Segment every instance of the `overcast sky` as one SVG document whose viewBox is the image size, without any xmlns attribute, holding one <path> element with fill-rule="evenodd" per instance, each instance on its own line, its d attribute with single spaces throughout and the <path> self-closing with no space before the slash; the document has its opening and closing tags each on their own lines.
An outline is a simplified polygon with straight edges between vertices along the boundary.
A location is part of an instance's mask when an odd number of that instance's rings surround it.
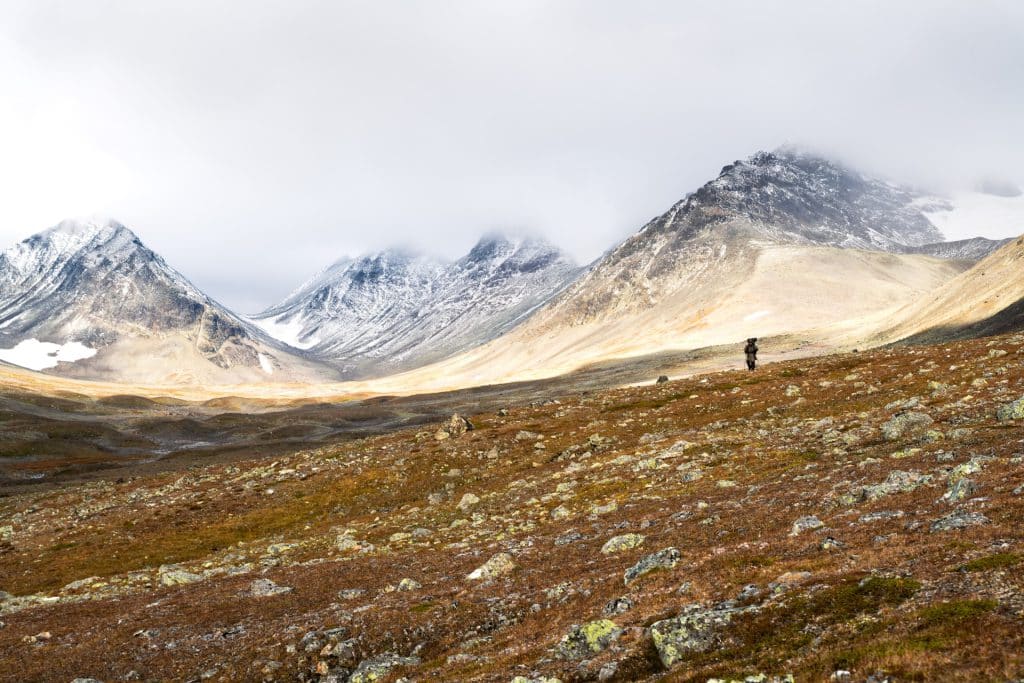
<svg viewBox="0 0 1024 683">
<path fill-rule="evenodd" d="M 1024 182 L 1024 1 L 736 2 L 367 0 L 362 2 L 134 0 L 0 0 L 0 245 L 5 246 L 70 216 L 109 215 L 123 222 L 209 294 L 246 313 L 264 308 L 337 257 L 401 243 L 448 256 L 463 254 L 483 231 L 506 229 L 542 234 L 586 262 L 713 176 L 726 162 L 787 142 L 813 146 L 885 176 L 946 189 L 970 186 L 984 176 Z"/>
</svg>

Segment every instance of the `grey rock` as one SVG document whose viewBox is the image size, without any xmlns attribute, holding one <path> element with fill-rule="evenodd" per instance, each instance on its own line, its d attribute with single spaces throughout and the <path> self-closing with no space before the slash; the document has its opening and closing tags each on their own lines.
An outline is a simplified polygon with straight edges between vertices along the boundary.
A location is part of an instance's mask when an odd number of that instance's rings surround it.
<svg viewBox="0 0 1024 683">
<path fill-rule="evenodd" d="M 825 526 L 817 516 L 805 516 L 800 518 L 798 518 L 793 524 L 789 536 L 797 536 L 805 531 L 817 529 Z"/>
<path fill-rule="evenodd" d="M 288 593 L 293 591 L 293 588 L 285 586 L 280 586 L 270 579 L 262 578 L 254 580 L 250 585 L 249 590 L 250 595 L 257 597 L 266 597 Z"/>
<path fill-rule="evenodd" d="M 935 422 L 929 415 L 921 412 L 909 411 L 898 414 L 882 425 L 881 431 L 885 439 L 893 441 L 921 432 Z"/>
<path fill-rule="evenodd" d="M 650 628 L 650 635 L 655 648 L 662 663 L 666 668 L 671 668 L 692 654 L 706 652 L 720 645 L 722 631 L 730 622 L 738 610 L 730 608 L 706 608 L 700 605 L 690 605 L 677 617 L 656 622 Z"/>
<path fill-rule="evenodd" d="M 370 683 L 378 681 L 391 672 L 391 670 L 399 667 L 416 666 L 422 662 L 418 657 L 404 657 L 391 653 L 387 653 L 376 657 L 362 661 L 348 678 L 348 683 Z"/>
<path fill-rule="evenodd" d="M 1024 396 L 1022 398 L 1002 406 L 997 411 L 997 419 L 1001 421 L 1024 420 Z"/>
<path fill-rule="evenodd" d="M 961 529 L 969 527 L 989 524 L 990 520 L 984 515 L 980 513 L 964 511 L 963 510 L 954 512 L 939 519 L 933 522 L 930 528 L 931 532 L 937 532 L 955 530 Z"/>
<path fill-rule="evenodd" d="M 628 585 L 643 576 L 655 571 L 673 569 L 681 559 L 681 553 L 675 548 L 669 547 L 644 557 L 634 565 L 625 571 L 624 576 L 624 584 Z"/>
<path fill-rule="evenodd" d="M 623 632 L 615 623 L 607 619 L 602 619 L 574 626 L 569 632 L 555 647 L 555 656 L 562 659 L 578 660 L 588 658 L 606 649 L 609 645 L 620 637 Z"/>
</svg>

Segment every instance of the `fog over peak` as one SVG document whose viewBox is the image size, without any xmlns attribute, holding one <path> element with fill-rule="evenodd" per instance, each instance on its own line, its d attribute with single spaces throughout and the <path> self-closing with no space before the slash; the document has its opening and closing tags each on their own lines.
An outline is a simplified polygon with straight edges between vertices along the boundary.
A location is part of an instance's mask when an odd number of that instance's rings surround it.
<svg viewBox="0 0 1024 683">
<path fill-rule="evenodd" d="M 494 2 L 259 2 L 10 0 L 0 23 L 0 81 L 6 106 L 0 109 L 0 180 L 6 192 L 0 211 L 0 244 L 6 246 L 73 215 L 114 215 L 197 285 L 237 310 L 262 310 L 337 258 L 403 245 L 454 259 L 491 231 L 539 234 L 586 263 L 718 173 L 723 165 L 787 143 L 814 150 L 864 171 L 940 191 L 989 187 L 1004 193 L 1024 185 L 1024 86 L 1024 4 L 1012 0 L 967 2 L 635 2 L 514 0 Z"/>
</svg>

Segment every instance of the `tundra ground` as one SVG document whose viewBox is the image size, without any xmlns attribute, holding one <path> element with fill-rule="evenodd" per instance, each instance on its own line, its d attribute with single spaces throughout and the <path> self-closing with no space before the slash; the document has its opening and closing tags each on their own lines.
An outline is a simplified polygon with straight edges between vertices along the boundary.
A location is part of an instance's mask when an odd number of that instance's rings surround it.
<svg viewBox="0 0 1024 683">
<path fill-rule="evenodd" d="M 567 380 L 556 397 L 470 411 L 466 423 L 442 419 L 367 437 L 225 462 L 197 460 L 186 470 L 138 472 L 122 479 L 75 480 L 43 490 L 22 490 L 0 501 L 0 681 L 65 681 L 88 676 L 104 681 L 210 681 L 527 680 L 705 680 L 791 675 L 797 680 L 1013 680 L 1024 673 L 1024 335 L 774 362 L 753 372 L 726 371 L 625 389 L 582 389 Z"/>
</svg>

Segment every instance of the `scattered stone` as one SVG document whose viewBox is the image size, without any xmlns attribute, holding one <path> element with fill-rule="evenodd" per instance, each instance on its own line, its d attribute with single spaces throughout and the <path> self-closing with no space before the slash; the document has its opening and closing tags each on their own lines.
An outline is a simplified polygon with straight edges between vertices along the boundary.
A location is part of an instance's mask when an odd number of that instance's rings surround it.
<svg viewBox="0 0 1024 683">
<path fill-rule="evenodd" d="M 462 497 L 457 505 L 458 509 L 463 512 L 467 512 L 480 502 L 480 498 L 472 493 L 465 493 Z"/>
<path fill-rule="evenodd" d="M 601 554 L 612 554 L 635 548 L 643 544 L 645 538 L 642 534 L 628 533 L 611 538 L 601 547 Z"/>
<path fill-rule="evenodd" d="M 542 435 L 531 431 L 525 430 L 520 430 L 515 436 L 515 441 L 536 441 L 541 439 L 544 437 Z"/>
<path fill-rule="evenodd" d="M 587 658 L 604 650 L 624 632 L 613 622 L 607 619 L 602 619 L 575 626 L 570 631 L 555 647 L 555 656 L 561 659 L 579 660 Z"/>
<path fill-rule="evenodd" d="M 943 495 L 942 500 L 950 504 L 956 504 L 974 495 L 978 490 L 978 486 L 969 478 L 964 477 L 953 480 L 945 494 Z"/>
<path fill-rule="evenodd" d="M 933 476 L 913 471 L 892 470 L 882 483 L 866 486 L 861 489 L 858 496 L 860 501 L 871 501 L 892 494 L 912 492 L 922 485 L 931 483 Z"/>
<path fill-rule="evenodd" d="M 989 524 L 990 520 L 984 515 L 980 513 L 963 511 L 954 512 L 939 519 L 933 522 L 930 528 L 931 532 L 937 532 L 955 530 L 961 529 L 969 527 Z"/>
<path fill-rule="evenodd" d="M 435 439 L 440 441 L 458 437 L 474 429 L 473 424 L 467 419 L 457 414 L 453 414 L 446 424 L 437 430 L 435 434 Z"/>
<path fill-rule="evenodd" d="M 718 646 L 721 641 L 721 632 L 730 622 L 738 610 L 730 609 L 705 608 L 700 605 L 690 605 L 677 617 L 656 622 L 650 628 L 650 633 L 654 646 L 663 665 L 667 668 L 671 668 L 689 655 L 708 651 Z"/>
<path fill-rule="evenodd" d="M 420 583 L 413 579 L 409 578 L 404 578 L 400 580 L 397 586 L 397 590 L 402 591 L 411 591 L 420 589 L 422 586 Z"/>
<path fill-rule="evenodd" d="M 250 585 L 248 593 L 254 597 L 267 597 L 291 592 L 294 588 L 286 586 L 281 586 L 269 579 L 261 578 L 253 581 Z"/>
<path fill-rule="evenodd" d="M 881 427 L 883 437 L 890 441 L 895 441 L 922 431 L 934 423 L 933 419 L 929 415 L 920 412 L 908 411 L 894 416 Z"/>
<path fill-rule="evenodd" d="M 605 605 L 602 611 L 605 616 L 613 616 L 625 613 L 634 607 L 634 602 L 629 597 L 623 596 L 622 597 L 614 598 Z"/>
<path fill-rule="evenodd" d="M 656 571 L 673 569 L 681 559 L 681 553 L 675 548 L 669 547 L 644 557 L 634 565 L 624 572 L 624 584 L 628 585 L 641 577 Z"/>
<path fill-rule="evenodd" d="M 466 576 L 468 580 L 490 580 L 509 573 L 514 570 L 516 566 L 508 553 L 500 553 L 495 555 L 482 565 Z"/>
<path fill-rule="evenodd" d="M 579 541 L 583 539 L 583 536 L 576 530 L 570 530 L 565 533 L 557 536 L 553 545 L 560 546 L 571 544 Z"/>
<path fill-rule="evenodd" d="M 203 577 L 200 575 L 186 571 L 171 565 L 163 565 L 158 571 L 160 585 L 167 587 L 183 585 L 200 581 Z"/>
<path fill-rule="evenodd" d="M 865 514 L 859 517 L 858 522 L 861 523 L 871 523 L 900 518 L 904 516 L 904 512 L 901 510 L 896 510 L 894 511 L 881 511 Z"/>
<path fill-rule="evenodd" d="M 824 551 L 828 551 L 842 549 L 845 544 L 838 540 L 830 536 L 824 539 L 820 544 L 820 549 Z"/>
<path fill-rule="evenodd" d="M 358 598 L 366 594 L 366 589 L 354 588 L 356 589 L 343 589 L 338 592 L 338 597 L 344 600 L 350 600 Z"/>
<path fill-rule="evenodd" d="M 419 665 L 422 661 L 416 657 L 403 657 L 390 653 L 362 661 L 349 677 L 347 683 L 370 683 L 383 679 L 394 668 Z"/>
<path fill-rule="evenodd" d="M 551 511 L 550 516 L 552 520 L 561 520 L 569 518 L 571 514 L 570 510 L 563 505 L 559 505 L 559 506 Z"/>
<path fill-rule="evenodd" d="M 792 537 L 797 536 L 805 531 L 813 530 L 823 527 L 824 523 L 816 516 L 806 516 L 799 518 L 793 523 L 791 531 L 789 535 Z"/>
<path fill-rule="evenodd" d="M 1013 402 L 1002 406 L 997 411 L 997 419 L 1000 421 L 1024 420 L 1024 397 Z"/>
</svg>

